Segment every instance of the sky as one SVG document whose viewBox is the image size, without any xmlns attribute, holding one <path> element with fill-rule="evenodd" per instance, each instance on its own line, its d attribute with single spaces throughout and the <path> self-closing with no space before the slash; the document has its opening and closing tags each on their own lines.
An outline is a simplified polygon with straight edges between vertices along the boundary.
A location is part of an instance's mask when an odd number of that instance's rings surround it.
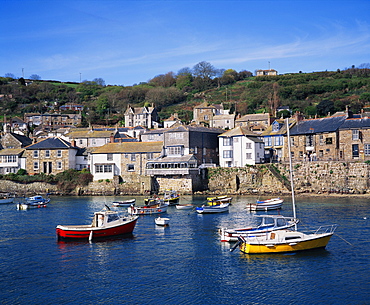
<svg viewBox="0 0 370 305">
<path fill-rule="evenodd" d="M 158 75 L 174 72 L 186 67 L 190 68 L 202 61 L 206 61 L 218 69 L 248 70 L 254 73 L 257 69 L 276 69 L 279 74 L 303 72 L 333 71 L 370 62 L 370 0 L 309 0 L 273 1 L 179 0 L 175 1 L 107 0 L 0 0 L 1 15 L 0 22 L 0 77 L 10 73 L 18 77 L 28 78 L 35 74 L 46 80 L 77 82 L 102 78 L 107 85 L 118 85 L 129 86 L 148 81 Z"/>
</svg>

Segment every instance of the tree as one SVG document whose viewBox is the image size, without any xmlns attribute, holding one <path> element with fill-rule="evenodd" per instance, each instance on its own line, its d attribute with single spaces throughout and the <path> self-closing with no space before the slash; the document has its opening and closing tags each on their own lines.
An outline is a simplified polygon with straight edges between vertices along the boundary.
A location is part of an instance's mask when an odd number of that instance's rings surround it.
<svg viewBox="0 0 370 305">
<path fill-rule="evenodd" d="M 177 76 L 188 75 L 192 75 L 192 71 L 189 67 L 185 67 L 181 69 L 180 69 L 177 74 Z"/>
<path fill-rule="evenodd" d="M 333 113 L 334 111 L 334 105 L 333 101 L 327 100 L 323 100 L 316 106 L 317 110 L 317 113 L 322 116 L 326 116 L 329 113 Z"/>
<path fill-rule="evenodd" d="M 149 83 L 154 85 L 157 86 L 165 87 L 169 87 L 173 86 L 176 82 L 176 80 L 173 72 L 167 72 L 169 73 L 159 75 L 150 80 Z"/>
<path fill-rule="evenodd" d="M 193 67 L 193 73 L 195 77 L 199 77 L 204 79 L 208 78 L 212 79 L 217 73 L 217 69 L 211 64 L 205 61 L 201 61 L 203 62 L 200 62 Z"/>
<path fill-rule="evenodd" d="M 6 72 L 5 77 L 8 78 L 16 79 L 15 75 L 11 73 L 7 73 Z"/>
<path fill-rule="evenodd" d="M 29 78 L 31 80 L 41 80 L 41 77 L 40 76 L 36 74 L 32 74 Z"/>
<path fill-rule="evenodd" d="M 100 86 L 104 87 L 105 85 L 105 81 L 101 78 L 94 78 L 92 82 L 93 82 Z"/>
</svg>

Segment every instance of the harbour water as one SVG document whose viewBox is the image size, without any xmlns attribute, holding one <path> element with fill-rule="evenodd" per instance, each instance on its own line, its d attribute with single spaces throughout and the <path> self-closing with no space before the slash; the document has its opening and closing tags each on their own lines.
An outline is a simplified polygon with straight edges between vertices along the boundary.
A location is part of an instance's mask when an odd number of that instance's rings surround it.
<svg viewBox="0 0 370 305">
<path fill-rule="evenodd" d="M 170 218 L 170 225 L 166 227 L 155 226 L 154 215 L 140 216 L 133 236 L 96 242 L 57 242 L 54 228 L 59 224 L 89 224 L 94 212 L 113 202 L 128 197 L 53 197 L 48 208 L 18 211 L 13 204 L 0 206 L 0 270 L 0 296 L 2 304 L 370 304 L 370 217 L 369 212 L 370 200 L 366 198 L 297 198 L 297 214 L 301 221 L 300 228 L 314 228 L 320 225 L 337 223 L 338 227 L 326 249 L 290 254 L 252 255 L 243 254 L 237 249 L 231 253 L 229 243 L 220 243 L 218 228 L 240 226 L 250 221 L 251 214 L 244 209 L 245 203 L 257 198 L 251 197 L 235 197 L 228 213 L 200 215 L 191 210 L 179 210 L 170 206 L 165 216 Z M 204 197 L 183 196 L 180 203 L 192 202 L 199 205 L 204 201 Z M 281 215 L 292 216 L 290 198 L 286 198 Z M 142 205 L 143 197 L 137 197 L 137 205 Z"/>
</svg>

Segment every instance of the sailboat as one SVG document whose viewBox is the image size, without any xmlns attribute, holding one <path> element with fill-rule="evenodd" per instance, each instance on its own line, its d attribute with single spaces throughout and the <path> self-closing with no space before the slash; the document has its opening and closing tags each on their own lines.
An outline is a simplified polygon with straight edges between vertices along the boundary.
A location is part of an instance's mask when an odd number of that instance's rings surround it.
<svg viewBox="0 0 370 305">
<path fill-rule="evenodd" d="M 240 251 L 249 254 L 279 253 L 309 250 L 326 247 L 337 226 L 337 225 L 320 226 L 319 228 L 312 232 L 307 233 L 301 232 L 297 230 L 297 224 L 295 224 L 294 229 L 276 230 L 268 232 L 262 236 L 238 236 L 238 242 L 229 250 L 232 251 L 239 246 Z M 287 130 L 288 147 L 290 170 L 290 175 L 292 199 L 293 211 L 293 218 L 297 219 L 296 214 L 293 175 L 293 169 L 292 165 L 290 141 L 289 122 L 286 118 Z"/>
</svg>

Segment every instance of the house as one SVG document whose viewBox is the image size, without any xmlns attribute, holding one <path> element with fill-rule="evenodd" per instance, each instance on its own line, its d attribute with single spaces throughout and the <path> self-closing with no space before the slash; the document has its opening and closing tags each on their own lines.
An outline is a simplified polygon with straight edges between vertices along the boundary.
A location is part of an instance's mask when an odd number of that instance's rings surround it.
<svg viewBox="0 0 370 305">
<path fill-rule="evenodd" d="M 16 133 L 23 135 L 26 135 L 28 132 L 28 127 L 27 123 L 22 120 L 21 118 L 17 117 L 12 117 L 14 118 L 10 118 L 9 121 L 5 122 L 3 125 L 3 129 L 4 131 L 8 131 Z"/>
<path fill-rule="evenodd" d="M 223 103 L 211 105 L 206 101 L 199 105 L 194 107 L 193 112 L 193 122 L 197 125 L 204 125 L 210 127 L 226 129 L 227 128 L 233 128 L 234 126 L 235 114 L 229 114 L 229 110 L 224 109 Z"/>
<path fill-rule="evenodd" d="M 235 126 L 243 126 L 257 133 L 261 133 L 267 129 L 270 125 L 273 120 L 273 119 L 269 113 L 259 113 L 257 114 L 248 114 L 240 117 L 235 120 Z"/>
<path fill-rule="evenodd" d="M 90 128 L 77 128 L 72 130 L 68 133 L 61 137 L 70 142 L 74 140 L 77 146 L 82 148 L 83 147 L 98 147 L 114 141 L 114 139 L 121 138 L 117 130 L 117 129 L 108 130 L 102 129 L 104 130 L 97 130 Z M 113 136 L 113 141 L 112 139 Z"/>
<path fill-rule="evenodd" d="M 235 128 L 224 133 L 219 136 L 219 155 L 220 160 L 219 162 L 221 167 L 243 167 L 247 165 L 253 165 L 265 162 L 264 161 L 264 144 L 259 135 L 251 131 L 247 127 L 239 126 Z"/>
<path fill-rule="evenodd" d="M 61 114 L 55 113 L 51 114 L 45 113 L 46 114 L 34 113 L 24 113 L 24 121 L 29 125 L 34 125 L 38 126 L 41 125 L 53 129 L 58 128 L 62 126 L 71 126 L 69 125 L 75 126 L 80 125 L 82 121 L 82 117 L 81 114 Z"/>
<path fill-rule="evenodd" d="M 0 174 L 17 173 L 19 169 L 26 169 L 26 160 L 23 156 L 25 149 L 21 148 L 8 148 L 0 150 Z"/>
<path fill-rule="evenodd" d="M 280 162 L 285 154 L 284 151 L 284 147 L 287 147 L 285 141 L 286 143 L 286 135 L 287 131 L 286 120 L 282 119 L 277 119 L 263 132 L 262 132 L 261 136 L 264 142 L 265 156 L 265 162 Z M 290 129 L 295 120 L 289 118 Z"/>
<path fill-rule="evenodd" d="M 94 180 L 109 179 L 113 179 L 115 176 L 119 176 L 124 182 L 140 182 L 145 173 L 146 163 L 159 157 L 162 154 L 163 142 L 150 142 L 146 143 L 140 142 L 126 142 L 124 143 L 109 143 L 95 149 L 91 152 L 90 163 L 91 172 L 94 176 Z"/>
<path fill-rule="evenodd" d="M 340 138 L 339 129 L 348 117 L 343 115 L 341 116 L 334 116 L 316 119 L 298 120 L 296 124 L 290 129 L 291 143 L 291 149 L 292 159 L 298 161 L 321 160 L 335 160 L 342 159 L 343 156 L 340 155 Z M 283 159 L 288 160 L 288 154 L 286 151 Z"/>
<path fill-rule="evenodd" d="M 256 70 L 256 76 L 275 76 L 279 73 L 275 70 L 273 69 L 269 69 L 267 70 Z"/>
<path fill-rule="evenodd" d="M 141 126 L 149 128 L 159 127 L 158 126 L 159 117 L 156 109 L 153 104 L 151 107 L 134 107 L 128 106 L 127 110 L 126 110 L 124 115 L 125 117 L 125 127 L 130 127 Z"/>
<path fill-rule="evenodd" d="M 71 110 L 74 111 L 82 111 L 84 107 L 83 105 L 79 104 L 67 104 L 60 106 L 59 109 L 61 111 Z"/>
<path fill-rule="evenodd" d="M 49 174 L 56 174 L 69 169 L 76 169 L 76 155 L 78 151 L 78 147 L 60 138 L 52 137 L 54 138 L 47 138 L 30 145 L 25 148 L 26 166 L 26 170 L 28 174 L 38 174 L 42 173 Z"/>
<path fill-rule="evenodd" d="M 370 160 L 370 117 L 358 117 L 356 118 L 347 118 L 339 128 L 339 152 L 338 159 L 350 162 L 361 161 L 365 161 Z"/>
<path fill-rule="evenodd" d="M 32 144 L 32 140 L 29 137 L 15 133 L 11 132 L 5 132 L 3 136 L 1 138 L 1 144 L 2 148 L 6 149 L 17 148 L 23 148 L 31 144 Z"/>
<path fill-rule="evenodd" d="M 178 114 L 176 113 L 173 114 L 167 119 L 163 121 L 163 127 L 165 128 L 169 128 L 173 126 L 175 124 L 182 124 L 181 120 L 178 118 Z"/>
</svg>

